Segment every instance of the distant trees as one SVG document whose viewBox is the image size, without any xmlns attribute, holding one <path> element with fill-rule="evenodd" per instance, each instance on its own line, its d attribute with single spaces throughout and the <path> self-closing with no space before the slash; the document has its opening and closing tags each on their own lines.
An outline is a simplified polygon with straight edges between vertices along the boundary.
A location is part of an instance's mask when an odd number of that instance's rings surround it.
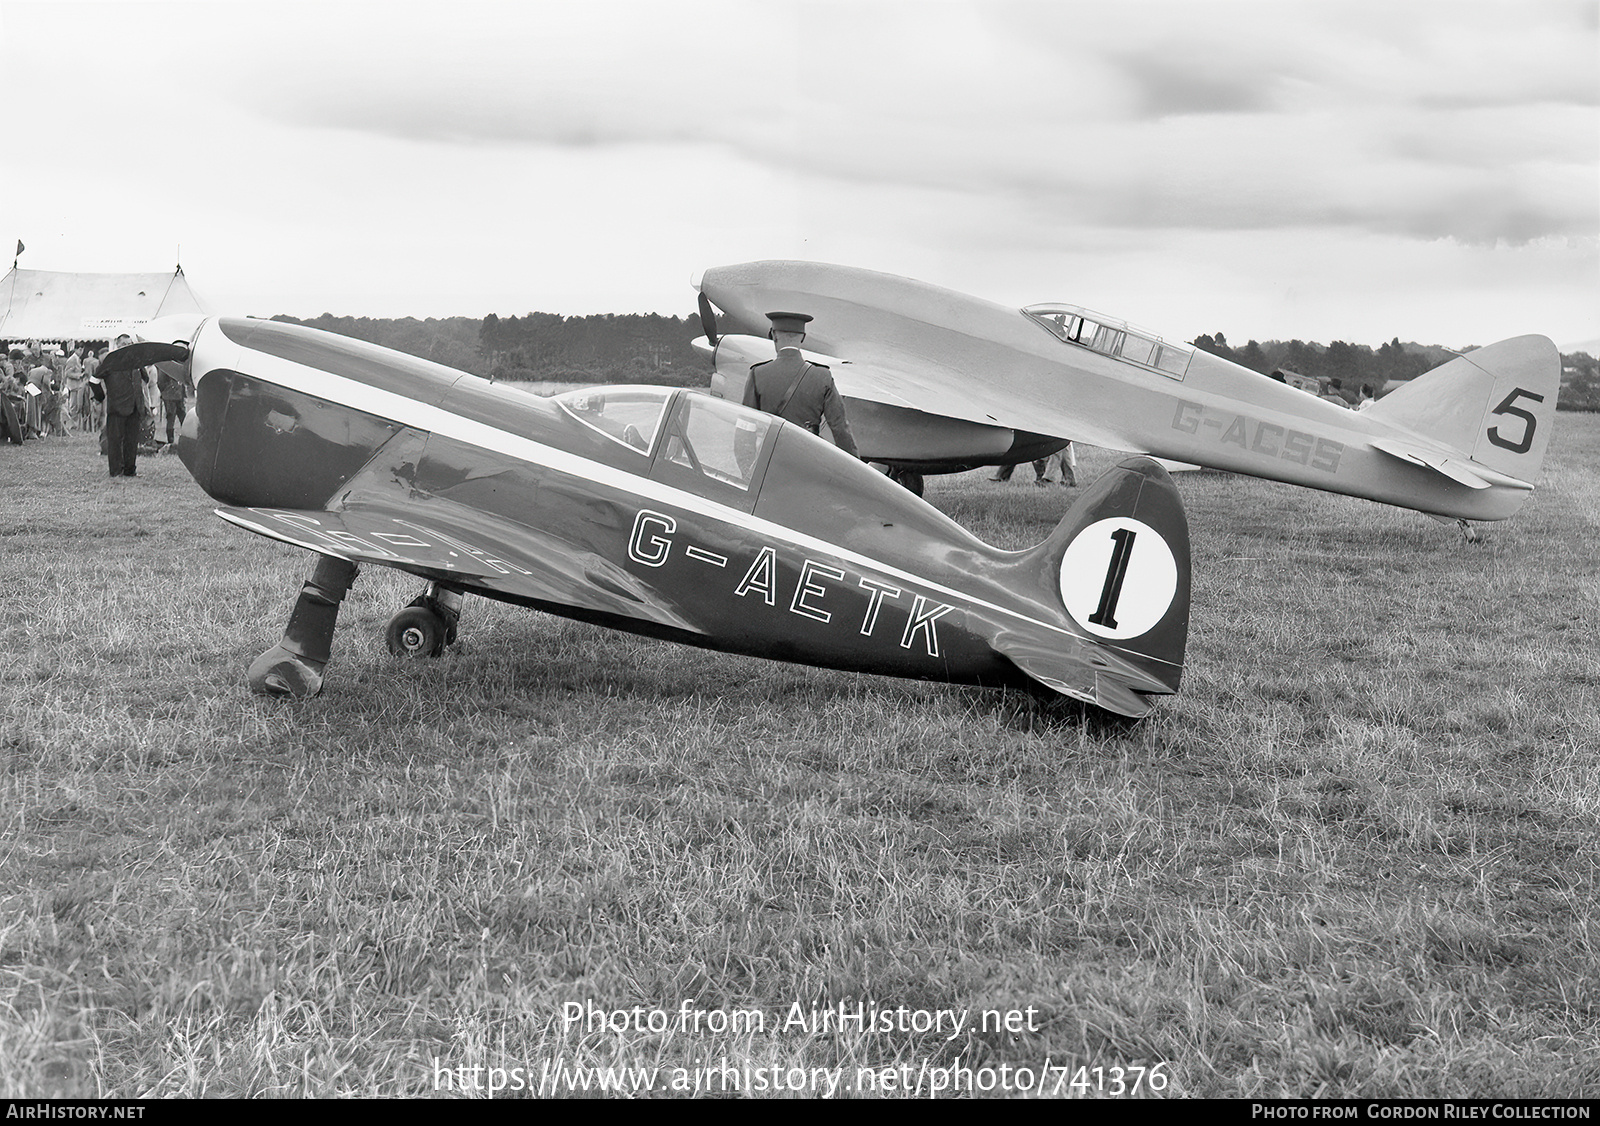
<svg viewBox="0 0 1600 1126">
<path fill-rule="evenodd" d="M 304 325 L 380 345 L 462 370 L 483 374 L 478 368 L 477 342 L 479 322 L 472 318 L 458 317 L 428 320 L 339 317 L 326 313 L 314 319 L 302 320 L 284 315 L 274 316 L 273 320 Z"/>
<path fill-rule="evenodd" d="M 1403 346 L 1397 337 L 1379 348 L 1375 358 L 1377 374 L 1385 380 L 1408 380 L 1445 361 L 1448 356 L 1442 359 L 1414 345 Z"/>
<path fill-rule="evenodd" d="M 1562 354 L 1562 382 L 1558 408 L 1567 410 L 1600 411 L 1600 360 L 1586 353 Z"/>
<path fill-rule="evenodd" d="M 709 382 L 710 365 L 692 349 L 691 342 L 700 332 L 698 318 L 664 317 L 658 314 L 609 314 L 573 317 L 534 312 L 522 317 L 487 315 L 481 324 L 478 346 L 488 370 L 500 378 L 608 382 L 640 382 L 701 387 Z"/>
<path fill-rule="evenodd" d="M 1336 340 L 1328 345 L 1297 340 L 1258 342 L 1252 339 L 1241 349 L 1229 347 L 1223 333 L 1198 335 L 1193 342 L 1195 347 L 1264 374 L 1282 368 L 1304 375 L 1335 381 L 1353 402 L 1363 385 L 1378 393 L 1389 381 L 1410 379 L 1450 359 L 1453 353 L 1439 346 L 1425 346 L 1413 343 L 1402 344 L 1397 337 L 1377 349 Z"/>
<path fill-rule="evenodd" d="M 1355 402 L 1363 385 L 1371 387 L 1376 394 L 1392 381 L 1408 381 L 1452 359 L 1457 353 L 1442 347 L 1403 343 L 1396 337 L 1376 349 L 1335 341 L 1327 346 L 1295 340 L 1260 343 L 1252 339 L 1241 349 L 1230 348 L 1222 332 L 1195 337 L 1194 347 L 1264 374 L 1282 368 L 1307 376 L 1339 381 L 1338 389 L 1348 401 Z M 1600 360 L 1585 353 L 1562 354 L 1562 380 L 1558 408 L 1565 410 L 1600 411 Z"/>
<path fill-rule="evenodd" d="M 691 342 L 701 332 L 698 318 L 639 314 L 608 314 L 574 317 L 532 311 L 524 316 L 501 317 L 492 313 L 481 319 L 462 317 L 423 320 L 322 316 L 308 321 L 281 315 L 272 319 L 302 324 L 384 346 L 481 376 L 519 380 L 606 383 L 650 383 L 680 386 L 706 386 L 711 376 L 710 364 L 693 349 Z"/>
<path fill-rule="evenodd" d="M 401 319 L 337 317 L 326 313 L 310 321 L 279 315 L 272 319 L 302 324 L 388 347 L 481 376 L 532 381 L 665 384 L 675 386 L 707 386 L 711 365 L 693 349 L 691 341 L 702 332 L 697 315 L 605 314 L 576 317 L 534 312 L 503 318 L 492 313 L 483 318 Z M 1451 359 L 1456 353 L 1444 348 L 1393 339 L 1376 349 L 1335 340 L 1330 344 L 1250 340 L 1241 348 L 1232 348 L 1222 332 L 1195 337 L 1194 347 L 1266 375 L 1279 368 L 1338 382 L 1346 398 L 1354 402 L 1364 384 L 1379 393 L 1389 382 L 1409 380 Z M 1600 410 L 1600 374 L 1596 358 L 1585 353 L 1564 354 L 1561 409 Z"/>
</svg>

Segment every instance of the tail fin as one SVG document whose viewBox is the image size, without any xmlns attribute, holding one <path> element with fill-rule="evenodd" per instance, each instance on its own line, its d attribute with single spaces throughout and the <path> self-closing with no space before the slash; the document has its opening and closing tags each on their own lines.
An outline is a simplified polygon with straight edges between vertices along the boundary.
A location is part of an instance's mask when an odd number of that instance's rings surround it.
<svg viewBox="0 0 1600 1126">
<path fill-rule="evenodd" d="M 1021 581 L 1039 585 L 1049 603 L 1062 608 L 1088 641 L 1080 646 L 1062 646 L 1060 638 L 1013 633 L 995 639 L 995 647 L 1030 677 L 1055 690 L 1125 715 L 1142 716 L 1150 710 L 1148 696 L 1178 691 L 1187 639 L 1191 586 L 1189 533 L 1182 503 L 1169 474 L 1151 458 L 1129 458 L 1102 476 L 1084 493 L 1049 538 L 1018 560 Z"/>
<path fill-rule="evenodd" d="M 1560 383 L 1560 355 L 1552 342 L 1544 336 L 1528 335 L 1504 340 L 1457 357 L 1415 379 L 1368 407 L 1366 414 L 1432 439 L 1470 456 L 1472 462 L 1530 485 L 1539 471 L 1548 444 Z"/>
</svg>

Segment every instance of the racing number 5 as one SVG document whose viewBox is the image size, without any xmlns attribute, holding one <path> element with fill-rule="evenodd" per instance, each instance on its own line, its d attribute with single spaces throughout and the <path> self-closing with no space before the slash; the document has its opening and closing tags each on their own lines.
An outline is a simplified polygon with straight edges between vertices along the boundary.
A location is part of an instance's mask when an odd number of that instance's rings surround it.
<svg viewBox="0 0 1600 1126">
<path fill-rule="evenodd" d="M 1518 454 L 1526 453 L 1531 447 L 1537 424 L 1537 418 L 1528 411 L 1514 406 L 1519 397 L 1526 397 L 1537 403 L 1543 403 L 1544 397 L 1521 388 L 1517 388 L 1500 403 L 1491 413 L 1495 415 L 1509 414 L 1522 419 L 1525 423 L 1524 433 L 1518 441 L 1514 442 L 1501 436 L 1498 427 L 1490 427 L 1486 434 L 1492 444 Z"/>
</svg>

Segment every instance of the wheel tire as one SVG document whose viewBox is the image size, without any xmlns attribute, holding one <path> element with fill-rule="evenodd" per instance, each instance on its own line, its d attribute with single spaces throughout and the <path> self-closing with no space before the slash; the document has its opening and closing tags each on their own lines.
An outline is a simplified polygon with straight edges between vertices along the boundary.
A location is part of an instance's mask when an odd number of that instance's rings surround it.
<svg viewBox="0 0 1600 1126">
<path fill-rule="evenodd" d="M 455 644 L 458 638 L 459 615 L 448 612 L 424 593 L 408 603 L 408 607 L 419 607 L 427 610 L 440 619 L 445 629 L 444 645 L 447 647 Z"/>
<path fill-rule="evenodd" d="M 411 606 L 397 613 L 389 622 L 386 631 L 386 643 L 390 652 L 397 656 L 409 658 L 439 656 L 446 646 L 448 632 L 445 623 L 430 609 L 420 606 Z"/>
</svg>

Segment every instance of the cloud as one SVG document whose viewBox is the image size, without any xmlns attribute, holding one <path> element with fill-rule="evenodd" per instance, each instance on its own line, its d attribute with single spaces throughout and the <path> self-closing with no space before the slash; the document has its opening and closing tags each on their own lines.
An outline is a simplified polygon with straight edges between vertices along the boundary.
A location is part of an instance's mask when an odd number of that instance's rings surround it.
<svg viewBox="0 0 1600 1126">
<path fill-rule="evenodd" d="M 690 7 L 597 2 L 580 4 L 417 6 L 318 6 L 311 35 L 306 23 L 284 19 L 262 29 L 261 43 L 218 76 L 223 88 L 241 107 L 264 119 L 305 127 L 350 130 L 431 142 L 577 146 L 719 140 L 732 128 L 770 116 L 786 96 L 781 67 L 741 51 L 719 60 L 719 28 L 732 25 L 756 34 L 783 22 L 768 11 L 724 3 Z M 731 102 L 718 95 L 719 77 L 741 93 Z"/>
<path fill-rule="evenodd" d="M 1140 116 L 1161 117 L 1190 114 L 1266 112 L 1277 104 L 1272 89 L 1259 75 L 1242 74 L 1206 59 L 1174 59 L 1166 54 L 1142 53 L 1125 55 L 1119 60 L 1130 83 L 1137 88 L 1136 111 Z"/>
<path fill-rule="evenodd" d="M 1589 4 L 1092 4 L 753 5 L 728 3 L 694 6 L 553 5 L 451 9 L 450 23 L 419 34 L 416 9 L 335 8 L 313 37 L 291 20 L 233 67 L 233 95 L 256 115 L 297 126 L 353 131 L 448 145 L 592 148 L 648 144 L 708 146 L 793 177 L 995 195 L 996 205 L 1131 228 L 1265 229 L 1327 226 L 1478 243 L 1590 232 L 1600 223 L 1593 201 L 1572 185 L 1595 168 L 1596 34 Z"/>
<path fill-rule="evenodd" d="M 196 224 L 242 262 L 246 229 L 273 233 L 251 269 L 265 272 L 290 239 L 352 262 L 329 293 L 354 292 L 399 231 L 415 233 L 402 258 L 421 265 L 404 282 L 457 261 L 489 280 L 509 244 L 538 246 L 554 293 L 596 292 L 653 269 L 670 276 L 674 301 L 690 264 L 746 257 L 827 255 L 933 278 L 945 262 L 1001 277 L 1048 260 L 1136 261 L 1145 277 L 1164 277 L 1176 255 L 1282 243 L 1289 259 L 1342 240 L 1374 246 L 1451 244 L 1484 252 L 1565 245 L 1591 246 L 1600 224 L 1600 32 L 1592 3 L 1155 2 L 698 2 L 415 4 L 0 5 L 8 39 L 63 42 L 78 15 L 93 13 L 97 34 L 77 42 L 74 81 L 61 84 L 43 56 L 16 59 L 15 152 L 51 152 L 63 136 L 94 138 L 98 160 L 93 177 L 14 168 L 7 214 L 45 216 L 63 232 L 113 222 L 114 232 L 198 247 Z M 532 282 L 525 275 L 505 284 L 482 302 L 515 310 Z M 135 93 L 113 81 L 132 57 L 140 61 Z"/>
</svg>

